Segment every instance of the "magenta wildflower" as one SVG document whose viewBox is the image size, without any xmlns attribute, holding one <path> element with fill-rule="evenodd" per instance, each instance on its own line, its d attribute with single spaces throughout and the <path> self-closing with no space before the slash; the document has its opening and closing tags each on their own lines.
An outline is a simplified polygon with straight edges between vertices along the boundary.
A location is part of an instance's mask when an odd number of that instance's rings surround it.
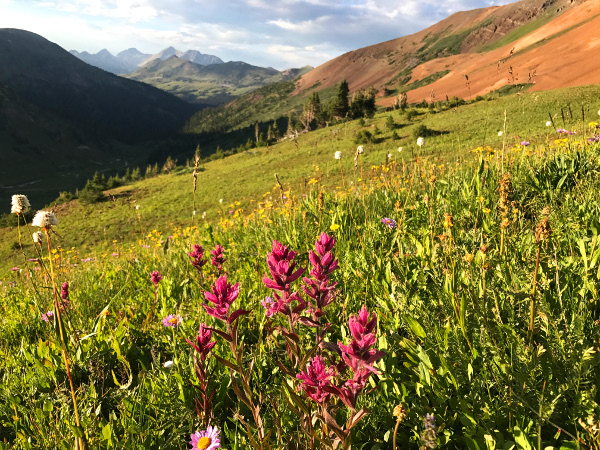
<svg viewBox="0 0 600 450">
<path fill-rule="evenodd" d="M 331 380 L 335 375 L 335 369 L 326 366 L 322 356 L 316 356 L 306 365 L 306 371 L 296 375 L 296 378 L 302 381 L 300 388 L 314 401 L 317 403 L 321 403 L 328 399 L 331 394 L 324 389 L 331 386 Z"/>
<path fill-rule="evenodd" d="M 61 289 L 60 296 L 62 301 L 60 307 L 61 305 L 61 310 L 67 309 L 70 305 L 69 288 L 68 282 L 64 282 L 61 287 Z"/>
<path fill-rule="evenodd" d="M 391 229 L 393 229 L 397 227 L 397 224 L 395 220 L 391 218 L 385 217 L 381 219 L 381 222 L 386 225 Z"/>
<path fill-rule="evenodd" d="M 188 253 L 191 259 L 191 263 L 194 268 L 200 272 L 201 272 L 202 268 L 206 263 L 207 261 L 203 259 L 204 257 L 204 250 L 202 246 L 194 243 L 192 252 Z"/>
<path fill-rule="evenodd" d="M 263 276 L 263 282 L 265 286 L 275 291 L 274 295 L 275 301 L 269 310 L 271 315 L 280 312 L 294 318 L 293 321 L 297 320 L 300 313 L 305 309 L 308 304 L 295 292 L 291 293 L 291 284 L 299 278 L 304 273 L 306 269 L 302 268 L 295 269 L 297 265 L 294 261 L 296 253 L 280 243 L 274 240 L 271 253 L 267 256 L 267 263 L 272 279 L 267 276 Z M 294 301 L 300 302 L 297 306 L 291 310 L 290 304 Z"/>
<path fill-rule="evenodd" d="M 352 315 L 349 320 L 349 327 L 353 338 L 349 346 L 339 345 L 342 351 L 342 355 L 347 364 L 354 370 L 360 367 L 364 367 L 373 372 L 377 371 L 370 365 L 384 356 L 383 352 L 372 349 L 376 341 L 376 337 L 377 317 L 373 312 L 371 320 L 369 320 L 369 313 L 364 305 L 357 315 Z"/>
<path fill-rule="evenodd" d="M 354 411 L 357 399 L 364 388 L 371 374 L 377 370 L 371 365 L 384 356 L 384 353 L 372 348 L 376 341 L 376 335 L 377 319 L 374 313 L 369 321 L 369 313 L 364 305 L 358 315 L 351 316 L 349 320 L 349 326 L 352 337 L 351 344 L 347 346 L 339 344 L 343 360 L 353 372 L 352 377 L 346 381 L 342 387 L 333 386 L 324 388 L 329 392 L 335 395 Z"/>
<path fill-rule="evenodd" d="M 211 251 L 210 250 L 211 258 L 211 263 L 220 273 L 223 269 L 223 264 L 225 263 L 226 259 L 224 258 L 223 251 L 224 250 L 222 246 L 218 245 L 216 245 L 215 250 Z"/>
<path fill-rule="evenodd" d="M 54 314 L 53 311 L 48 311 L 42 315 L 42 320 L 46 322 L 48 322 L 54 318 Z"/>
<path fill-rule="evenodd" d="M 166 327 L 172 327 L 174 328 L 182 324 L 182 320 L 181 316 L 177 314 L 178 315 L 170 314 L 172 315 L 167 315 L 162 321 L 163 325 Z"/>
<path fill-rule="evenodd" d="M 558 128 L 556 131 L 561 134 L 564 134 L 569 132 L 566 129 L 562 128 Z"/>
<path fill-rule="evenodd" d="M 163 278 L 161 274 L 158 271 L 154 271 L 150 273 L 150 281 L 156 286 L 158 286 L 159 283 L 162 279 Z"/>
<path fill-rule="evenodd" d="M 208 328 L 206 323 L 202 323 L 199 327 L 198 333 L 196 337 L 196 342 L 195 344 L 189 340 L 186 340 L 194 349 L 200 357 L 201 361 L 205 361 L 208 355 L 216 343 L 215 341 L 212 341 L 212 336 L 213 332 Z"/>
<path fill-rule="evenodd" d="M 266 286 L 271 289 L 282 292 L 289 292 L 290 288 L 290 284 L 296 280 L 305 272 L 305 268 L 299 268 L 295 270 L 297 264 L 293 261 L 297 253 L 290 250 L 285 246 L 274 240 L 271 253 L 267 256 L 267 262 L 271 275 L 273 279 L 269 279 L 265 274 L 263 281 Z"/>
<path fill-rule="evenodd" d="M 312 266 L 310 274 L 314 279 L 303 277 L 304 283 L 302 287 L 304 293 L 309 297 L 314 300 L 316 308 L 310 309 L 315 322 L 324 314 L 322 309 L 334 301 L 335 295 L 335 289 L 337 283 L 330 283 L 329 276 L 332 272 L 338 268 L 338 260 L 334 258 L 332 251 L 335 244 L 336 240 L 332 237 L 323 232 L 315 244 L 315 248 L 317 252 L 311 251 L 308 256 Z M 305 324 L 310 326 L 309 322 Z"/>
<path fill-rule="evenodd" d="M 191 450 L 213 450 L 221 447 L 220 444 L 219 434 L 220 432 L 217 427 L 213 427 L 208 425 L 207 429 L 202 431 L 197 431 L 191 435 L 191 439 L 189 443 L 192 445 Z"/>
<path fill-rule="evenodd" d="M 531 143 L 527 141 L 523 141 L 519 144 L 522 146 L 529 146 L 530 144 Z"/>
<path fill-rule="evenodd" d="M 248 311 L 238 309 L 229 316 L 229 309 L 231 305 L 237 298 L 239 294 L 239 282 L 232 286 L 227 283 L 227 276 L 225 275 L 218 278 L 218 279 L 212 287 L 212 292 L 204 291 L 204 295 L 207 300 L 215 305 L 214 308 L 204 304 L 204 307 L 207 313 L 212 316 L 229 323 L 233 322 L 239 315 L 248 314 Z"/>
<path fill-rule="evenodd" d="M 18 267 L 14 267 L 9 270 L 13 271 L 18 271 L 21 269 Z"/>
</svg>

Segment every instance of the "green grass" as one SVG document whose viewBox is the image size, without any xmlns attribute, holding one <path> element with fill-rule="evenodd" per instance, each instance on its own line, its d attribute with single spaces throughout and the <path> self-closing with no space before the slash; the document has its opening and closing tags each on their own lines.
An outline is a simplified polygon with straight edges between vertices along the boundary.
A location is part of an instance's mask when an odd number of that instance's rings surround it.
<svg viewBox="0 0 600 450">
<path fill-rule="evenodd" d="M 244 207 L 250 207 L 249 199 L 257 199 L 274 186 L 274 174 L 278 173 L 284 185 L 299 188 L 314 174 L 315 166 L 319 166 L 324 177 L 322 182 L 330 187 L 341 185 L 336 163 L 332 158 L 335 151 L 342 151 L 345 156 L 343 163 L 346 171 L 353 171 L 354 136 L 361 130 L 386 130 L 385 122 L 390 113 L 398 125 L 397 130 L 389 130 L 376 136 L 378 143 L 369 145 L 364 158 L 366 165 L 381 164 L 387 151 L 408 162 L 413 156 L 416 149 L 412 130 L 423 123 L 429 128 L 446 134 L 429 138 L 426 145 L 426 150 L 449 160 L 463 157 L 475 147 L 490 145 L 497 148 L 502 146 L 502 139 L 497 136 L 498 131 L 504 129 L 504 114 L 506 110 L 507 145 L 526 139 L 533 142 L 546 140 L 548 129 L 539 129 L 552 113 L 557 126 L 576 129 L 580 134 L 586 130 L 586 125 L 580 121 L 582 104 L 588 120 L 600 107 L 596 100 L 600 92 L 600 86 L 594 85 L 545 92 L 523 93 L 465 105 L 456 109 L 433 114 L 428 111 L 410 123 L 399 111 L 378 114 L 362 127 L 355 121 L 299 135 L 297 148 L 293 141 L 284 141 L 268 149 L 260 148 L 205 164 L 205 171 L 199 174 L 196 209 L 198 215 L 207 210 L 209 220 L 215 220 L 219 209 L 229 210 L 228 206 L 221 207 L 218 201 L 223 198 L 226 206 L 236 200 L 244 202 Z M 165 175 L 120 188 L 110 193 L 116 198 L 93 206 L 84 207 L 76 201 L 63 207 L 65 211 L 59 211 L 59 217 L 68 233 L 60 233 L 62 247 L 68 249 L 75 245 L 81 252 L 100 253 L 115 239 L 122 243 L 134 242 L 140 237 L 137 217 L 133 210 L 133 201 L 140 205 L 145 224 L 144 231 L 191 224 L 192 199 L 190 195 L 181 195 L 192 191 L 191 168 L 176 174 Z M 12 248 L 18 240 L 15 228 L 0 230 L 0 259 L 5 270 L 21 264 L 22 256 Z M 401 145 L 408 150 L 400 156 L 395 150 Z M 390 135 L 395 131 L 401 139 L 393 140 Z M 569 118 L 568 104 L 576 117 Z M 566 123 L 562 122 L 561 107 L 566 115 Z M 249 129 L 247 138 L 253 138 L 254 130 Z"/>
<path fill-rule="evenodd" d="M 115 201 L 83 210 L 76 202 L 57 212 L 62 221 L 51 236 L 52 248 L 72 238 L 75 248 L 44 258 L 59 284 L 69 282 L 70 306 L 64 312 L 65 338 L 40 316 L 53 307 L 50 275 L 34 270 L 33 285 L 23 272 L 11 272 L 0 287 L 0 445 L 11 448 L 72 448 L 76 436 L 86 435 L 90 448 L 185 449 L 192 433 L 208 423 L 198 409 L 204 388 L 212 400 L 210 422 L 220 430 L 223 449 L 332 449 L 337 438 L 360 449 L 394 448 L 419 449 L 428 440 L 440 448 L 591 448 L 598 442 L 592 428 L 600 415 L 598 338 L 600 334 L 598 296 L 600 247 L 599 144 L 578 146 L 583 133 L 555 146 L 548 138 L 542 111 L 528 110 L 529 120 L 519 114 L 522 107 L 595 93 L 596 86 L 528 99 L 529 94 L 473 104 L 422 119 L 429 126 L 451 127 L 467 148 L 446 147 L 442 138 L 428 138 L 417 162 L 415 145 L 403 140 L 406 150 L 384 165 L 384 154 L 398 144 L 385 139 L 377 146 L 367 146 L 354 171 L 352 135 L 362 128 L 350 123 L 334 135 L 329 128 L 301 136 L 298 147 L 291 143 L 206 164 L 198 179 L 197 211 L 207 208 L 211 222 L 188 230 L 176 228 L 191 224 L 191 171 L 154 178 L 114 191 Z M 315 240 L 324 230 L 337 240 L 331 251 L 339 266 L 329 265 L 328 280 L 337 283 L 332 304 L 321 307 L 319 332 L 328 344 L 319 346 L 316 331 L 277 314 L 267 319 L 261 300 L 274 294 L 262 281 L 264 274 L 275 279 L 265 261 L 275 239 L 297 253 L 286 257 L 307 268 Z M 350 384 L 359 392 L 355 412 L 343 404 L 336 389 L 318 405 L 308 398 L 297 376 L 315 354 L 331 367 L 322 383 L 340 389 L 358 368 L 346 368 L 333 348 L 361 334 L 369 334 L 361 345 L 381 351 L 370 364 L 378 371 Z M 223 244 L 228 283 L 241 283 L 230 312 L 241 307 L 251 313 L 238 318 L 236 329 L 205 313 L 203 291 L 210 290 L 220 273 L 209 262 L 198 271 L 191 266 L 187 253 L 196 242 L 208 251 Z M 530 123 L 531 148 L 513 147 L 502 154 L 468 152 L 482 137 L 468 137 L 477 128 L 496 127 L 504 118 L 494 116 L 487 125 L 470 123 L 497 102 L 495 111 L 505 108 L 510 115 L 507 136 L 517 131 L 516 123 Z M 207 375 L 198 378 L 190 345 L 203 321 L 221 333 L 211 337 L 216 344 L 202 365 Z M 377 315 L 377 326 L 350 327 L 363 306 Z M 76 428 L 70 383 L 65 370 L 65 353 L 69 355 L 71 379 L 82 426 Z M 164 328 L 162 319 L 177 312 L 183 320 L 177 328 Z M 425 414 L 435 415 L 436 431 L 423 429 Z M 372 129 L 387 117 L 381 113 L 361 129 Z M 148 275 L 156 269 L 164 276 L 155 288 Z M 401 403 L 406 413 L 398 423 L 391 413 Z M 381 221 L 386 216 L 401 225 L 391 229 Z M 274 170 L 279 174 L 285 193 L 275 186 Z M 333 149 L 344 152 L 341 161 L 333 159 Z M 552 229 L 540 234 L 546 217 Z M 260 445 L 261 424 L 268 435 Z M 402 134 L 413 125 L 397 124 Z M 289 284 L 302 293 L 299 280 Z M 244 207 L 246 214 L 227 214 Z M 224 211 L 217 225 L 216 210 Z M 498 151 L 500 142 L 489 142 Z"/>
</svg>

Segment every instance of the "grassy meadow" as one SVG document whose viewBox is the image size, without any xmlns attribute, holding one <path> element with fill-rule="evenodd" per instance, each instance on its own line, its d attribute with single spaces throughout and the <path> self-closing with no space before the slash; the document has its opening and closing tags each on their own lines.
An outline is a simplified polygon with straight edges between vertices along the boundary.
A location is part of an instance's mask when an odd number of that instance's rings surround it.
<svg viewBox="0 0 600 450">
<path fill-rule="evenodd" d="M 191 448 L 264 449 L 399 449 L 403 448 L 534 449 L 600 448 L 600 328 L 599 281 L 600 188 L 599 85 L 522 94 L 481 101 L 442 112 L 423 110 L 411 120 L 401 111 L 383 112 L 364 122 L 354 121 L 307 133 L 267 148 L 256 149 L 202 165 L 194 192 L 192 167 L 108 191 L 108 200 L 88 207 L 74 201 L 55 208 L 59 226 L 46 225 L 40 245 L 31 240 L 32 225 L 1 229 L 0 351 L 0 449 L 75 448 L 187 449 Z M 423 146 L 417 146 L 416 129 L 429 130 Z M 371 141 L 355 141 L 369 130 Z"/>
</svg>

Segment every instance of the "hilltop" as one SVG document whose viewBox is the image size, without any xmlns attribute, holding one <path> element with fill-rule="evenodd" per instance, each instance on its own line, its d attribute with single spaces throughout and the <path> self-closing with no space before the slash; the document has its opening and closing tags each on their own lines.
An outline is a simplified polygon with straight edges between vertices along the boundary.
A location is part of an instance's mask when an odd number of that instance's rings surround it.
<svg viewBox="0 0 600 450">
<path fill-rule="evenodd" d="M 377 102 L 380 107 L 392 107 L 396 102 L 399 94 L 406 93 L 408 102 L 413 103 L 438 101 L 456 97 L 468 100 L 501 90 L 524 90 L 538 91 L 600 82 L 600 48 L 597 44 L 597 30 L 600 26 L 600 3 L 587 0 L 522 0 L 512 4 L 459 12 L 418 33 L 352 51 L 331 60 L 303 75 L 292 87 L 284 83 L 245 95 L 211 114 L 205 111 L 191 120 L 189 130 L 208 130 L 213 119 L 222 128 L 231 130 L 250 124 L 254 115 L 265 121 L 287 116 L 290 112 L 299 113 L 308 97 L 316 92 L 324 99 L 332 99 L 340 82 L 346 79 L 351 95 L 372 88 L 377 90 Z"/>
</svg>

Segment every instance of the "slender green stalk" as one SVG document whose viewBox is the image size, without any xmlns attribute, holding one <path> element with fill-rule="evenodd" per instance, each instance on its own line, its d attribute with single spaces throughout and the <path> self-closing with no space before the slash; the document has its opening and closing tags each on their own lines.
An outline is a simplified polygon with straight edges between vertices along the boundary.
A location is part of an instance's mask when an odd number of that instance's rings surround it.
<svg viewBox="0 0 600 450">
<path fill-rule="evenodd" d="M 58 324 L 62 347 L 62 353 L 65 364 L 65 368 L 69 381 L 75 416 L 77 427 L 81 429 L 81 425 L 78 410 L 75 392 L 70 370 L 69 359 L 67 352 L 66 338 L 61 317 L 60 307 L 58 299 L 58 291 L 56 285 L 52 259 L 49 232 L 49 228 L 44 228 L 46 236 L 49 260 L 50 273 L 55 301 L 56 320 Z M 76 438 L 76 448 L 85 448 L 85 441 L 81 440 L 81 438 Z"/>
<path fill-rule="evenodd" d="M 530 306 L 530 310 L 529 333 L 529 342 L 530 346 L 533 342 L 534 321 L 536 313 L 536 295 L 537 279 L 540 259 L 541 249 L 541 241 L 538 245 L 537 253 L 535 270 L 532 291 Z"/>
</svg>

